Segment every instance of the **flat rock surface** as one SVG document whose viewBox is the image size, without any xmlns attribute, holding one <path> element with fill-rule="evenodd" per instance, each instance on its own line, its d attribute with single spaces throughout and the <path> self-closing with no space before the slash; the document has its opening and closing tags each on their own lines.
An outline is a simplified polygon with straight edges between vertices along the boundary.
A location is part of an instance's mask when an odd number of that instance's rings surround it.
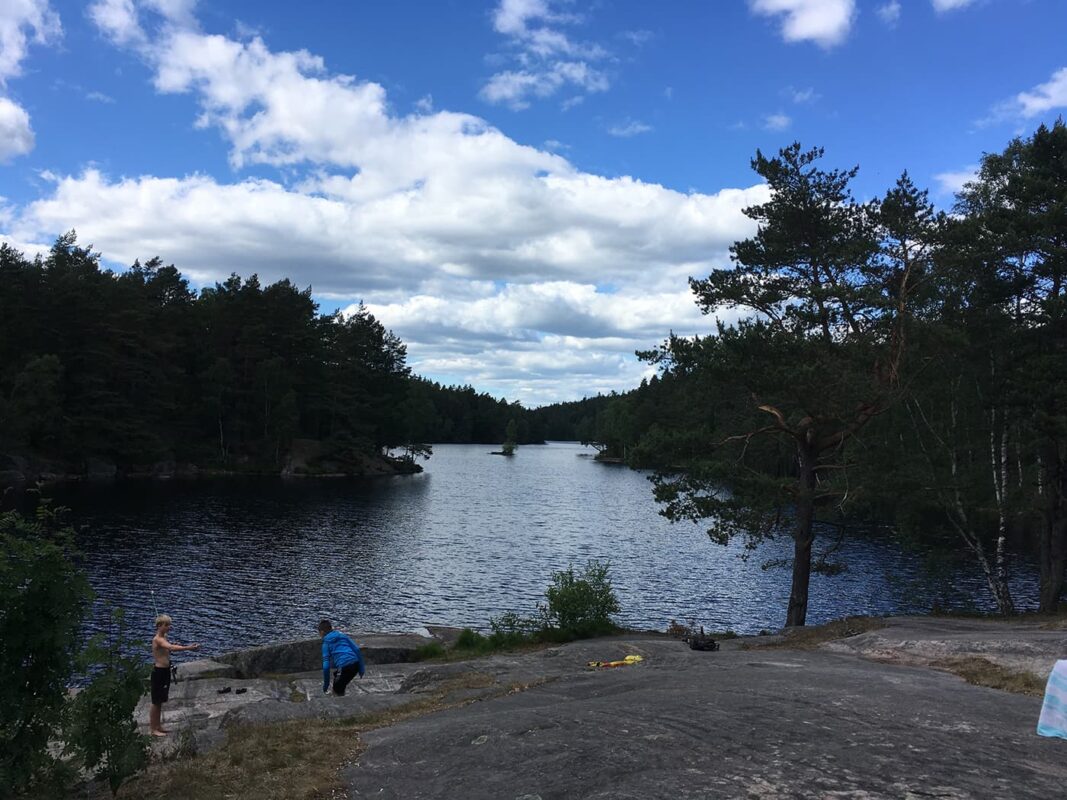
<svg viewBox="0 0 1067 800">
<path fill-rule="evenodd" d="M 1049 628 L 1046 622 L 1014 621 L 1007 623 L 998 620 L 980 619 L 923 617 L 888 617 L 886 627 L 828 644 L 826 649 L 902 664 L 928 664 L 944 659 L 973 656 L 986 659 L 1008 669 L 1030 671 L 1044 680 L 1048 677 L 1057 659 L 1067 658 L 1067 630 Z"/>
<path fill-rule="evenodd" d="M 210 659 L 200 659 L 179 663 L 179 680 L 195 680 L 219 677 L 224 678 L 236 677 L 236 669 L 233 665 Z"/>
<path fill-rule="evenodd" d="M 154 748 L 160 755 L 167 755 L 191 738 L 196 748 L 202 750 L 221 743 L 226 730 L 245 724 L 280 722 L 297 719 L 350 717 L 384 710 L 412 701 L 411 694 L 402 692 L 403 682 L 420 668 L 414 664 L 398 664 L 370 668 L 366 677 L 350 683 L 344 697 L 322 694 L 322 671 L 280 675 L 268 678 L 239 679 L 231 677 L 201 678 L 172 682 L 168 701 L 164 706 L 163 721 L 171 736 L 153 741 Z M 133 714 L 144 732 L 148 732 L 149 696 L 144 696 Z"/>
<path fill-rule="evenodd" d="M 1067 797 L 1067 743 L 1035 735 L 1041 699 L 971 686 L 952 675 L 934 670 L 879 662 L 828 650 L 743 649 L 728 641 L 720 652 L 694 652 L 678 641 L 637 636 L 577 643 L 532 654 L 496 657 L 470 663 L 516 691 L 459 708 L 409 720 L 364 734 L 365 752 L 344 774 L 350 798 L 512 798 L 519 800 L 570 798 L 1034 798 Z M 643 663 L 616 669 L 589 670 L 586 661 L 616 659 L 628 654 L 643 655 Z M 409 684 L 432 679 L 432 669 L 421 678 L 409 677 Z"/>
</svg>

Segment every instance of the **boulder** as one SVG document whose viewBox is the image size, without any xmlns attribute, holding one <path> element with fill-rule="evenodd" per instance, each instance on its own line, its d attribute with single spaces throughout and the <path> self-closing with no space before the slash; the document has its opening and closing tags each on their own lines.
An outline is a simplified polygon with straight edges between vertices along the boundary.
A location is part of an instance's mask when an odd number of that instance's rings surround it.
<svg viewBox="0 0 1067 800">
<path fill-rule="evenodd" d="M 308 672 L 322 669 L 321 638 L 315 638 L 258 647 L 221 655 L 216 660 L 234 668 L 238 678 L 250 678 L 266 675 Z M 412 634 L 392 635 L 379 635 L 351 635 L 352 639 L 359 645 L 367 664 L 403 663 L 413 661 L 418 648 L 437 640 Z"/>
<path fill-rule="evenodd" d="M 211 659 L 204 659 L 178 664 L 177 680 L 182 681 L 215 678 L 230 678 L 238 676 L 235 665 Z"/>
</svg>

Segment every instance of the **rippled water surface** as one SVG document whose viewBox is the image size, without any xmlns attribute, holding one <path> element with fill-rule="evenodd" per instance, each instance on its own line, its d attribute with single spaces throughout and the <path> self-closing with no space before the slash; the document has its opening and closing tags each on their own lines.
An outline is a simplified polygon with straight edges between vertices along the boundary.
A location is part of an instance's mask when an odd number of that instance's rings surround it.
<svg viewBox="0 0 1067 800">
<path fill-rule="evenodd" d="M 744 561 L 740 544 L 726 548 L 711 543 L 700 527 L 671 524 L 659 515 L 644 474 L 592 461 L 589 450 L 568 442 L 522 448 L 514 459 L 491 456 L 486 446 L 439 445 L 422 475 L 368 481 L 244 479 L 81 486 L 58 497 L 74 509 L 92 583 L 98 595 L 94 626 L 102 622 L 106 603 L 124 607 L 134 632 L 149 631 L 156 608 L 174 616 L 176 641 L 200 641 L 213 651 L 314 634 L 315 621 L 325 615 L 356 631 L 409 631 L 427 623 L 484 626 L 489 617 L 510 610 L 531 613 L 555 571 L 591 559 L 609 560 L 625 625 L 663 629 L 671 618 L 748 632 L 782 625 L 789 589 L 788 570 L 761 568 L 762 562 L 789 554 L 789 540 L 768 543 Z M 908 610 L 918 598 L 903 599 L 899 581 L 917 573 L 920 558 L 884 538 L 847 539 L 840 554 L 850 568 L 836 577 L 813 576 L 809 623 L 843 615 Z"/>
</svg>

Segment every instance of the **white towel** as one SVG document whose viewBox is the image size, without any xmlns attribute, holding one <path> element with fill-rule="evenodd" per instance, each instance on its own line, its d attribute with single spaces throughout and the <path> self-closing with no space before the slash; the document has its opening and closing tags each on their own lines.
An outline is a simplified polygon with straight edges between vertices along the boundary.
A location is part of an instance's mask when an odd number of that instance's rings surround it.
<svg viewBox="0 0 1067 800">
<path fill-rule="evenodd" d="M 1037 729 L 1039 735 L 1050 737 L 1057 737 L 1067 739 L 1067 660 L 1058 660 L 1049 676 L 1042 709 Z"/>
</svg>

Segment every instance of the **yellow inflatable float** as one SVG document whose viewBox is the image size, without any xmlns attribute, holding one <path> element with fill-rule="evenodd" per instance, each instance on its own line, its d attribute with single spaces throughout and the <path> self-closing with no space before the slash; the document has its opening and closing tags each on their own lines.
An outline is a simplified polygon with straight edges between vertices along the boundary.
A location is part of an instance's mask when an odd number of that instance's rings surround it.
<svg viewBox="0 0 1067 800">
<path fill-rule="evenodd" d="M 638 663 L 643 661 L 643 657 L 639 655 L 627 655 L 623 660 L 609 661 L 591 661 L 586 664 L 591 668 L 610 668 L 626 666 Z"/>
</svg>

